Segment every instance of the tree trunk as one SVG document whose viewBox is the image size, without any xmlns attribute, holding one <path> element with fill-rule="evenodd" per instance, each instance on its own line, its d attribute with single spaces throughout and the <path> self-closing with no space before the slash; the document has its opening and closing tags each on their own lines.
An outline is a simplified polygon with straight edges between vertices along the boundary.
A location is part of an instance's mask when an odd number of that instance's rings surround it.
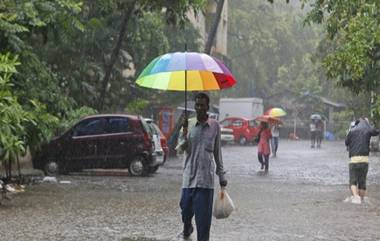
<svg viewBox="0 0 380 241">
<path fill-rule="evenodd" d="M 106 67 L 105 71 L 105 75 L 103 79 L 101 88 L 100 93 L 100 97 L 98 103 L 98 110 L 101 111 L 103 110 L 107 89 L 108 83 L 109 83 L 112 70 L 115 63 L 119 54 L 126 31 L 127 25 L 133 10 L 134 10 L 135 5 L 137 0 L 135 0 L 128 6 L 125 12 L 120 28 L 120 30 L 117 42 L 115 47 L 113 50 L 111 57 L 110 62 Z"/>
<path fill-rule="evenodd" d="M 211 54 L 211 48 L 217 32 L 218 27 L 221 17 L 225 0 L 219 0 L 217 3 L 217 7 L 215 16 L 214 21 L 209 32 L 207 42 L 205 48 L 205 53 L 207 54 Z"/>
</svg>

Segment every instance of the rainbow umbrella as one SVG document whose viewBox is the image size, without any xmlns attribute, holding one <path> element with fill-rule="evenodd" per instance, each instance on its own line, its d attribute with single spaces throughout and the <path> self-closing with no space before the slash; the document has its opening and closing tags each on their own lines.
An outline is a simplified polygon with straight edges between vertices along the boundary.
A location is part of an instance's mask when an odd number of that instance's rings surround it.
<svg viewBox="0 0 380 241">
<path fill-rule="evenodd" d="M 275 108 L 271 108 L 266 111 L 265 111 L 264 115 L 267 115 L 273 117 L 281 117 L 286 115 L 287 114 L 282 108 L 274 107 Z"/>
<path fill-rule="evenodd" d="M 163 90 L 186 91 L 201 91 L 218 90 L 231 87 L 236 83 L 236 81 L 231 73 L 220 60 L 203 53 L 189 52 L 178 52 L 165 54 L 154 59 L 143 71 L 139 76 L 136 82 L 139 85 L 144 87 Z"/>
<path fill-rule="evenodd" d="M 152 60 L 146 68 L 142 72 L 137 79 L 136 82 L 139 86 L 162 90 L 185 91 L 185 114 L 187 107 L 186 101 L 187 99 L 187 91 L 203 91 L 218 90 L 231 87 L 237 82 L 226 66 L 219 60 L 204 53 L 188 52 L 176 52 L 174 53 L 167 53 Z"/>
</svg>

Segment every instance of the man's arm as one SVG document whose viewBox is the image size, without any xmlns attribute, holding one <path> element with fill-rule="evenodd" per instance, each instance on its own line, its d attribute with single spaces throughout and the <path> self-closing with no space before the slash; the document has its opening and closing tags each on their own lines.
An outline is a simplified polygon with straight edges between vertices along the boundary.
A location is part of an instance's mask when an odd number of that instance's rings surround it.
<svg viewBox="0 0 380 241">
<path fill-rule="evenodd" d="M 177 146 L 175 148 L 178 154 L 183 154 L 184 150 L 185 151 L 189 152 L 188 151 L 187 149 L 189 145 L 188 144 L 188 135 L 187 131 L 184 131 L 182 127 L 179 133 L 178 141 L 177 142 Z"/>
<path fill-rule="evenodd" d="M 380 130 L 374 127 L 372 127 L 370 133 L 371 136 L 375 136 L 379 135 L 380 131 Z"/>
<path fill-rule="evenodd" d="M 219 177 L 219 182 L 221 187 L 222 186 L 223 187 L 227 185 L 227 181 L 225 178 L 225 174 L 222 157 L 221 148 L 221 130 L 219 124 L 217 126 L 217 134 L 215 139 L 214 152 L 214 158 L 216 165 L 216 173 Z"/>
<path fill-rule="evenodd" d="M 349 145 L 351 133 L 351 131 L 349 131 L 345 139 L 345 144 L 348 148 Z"/>
</svg>

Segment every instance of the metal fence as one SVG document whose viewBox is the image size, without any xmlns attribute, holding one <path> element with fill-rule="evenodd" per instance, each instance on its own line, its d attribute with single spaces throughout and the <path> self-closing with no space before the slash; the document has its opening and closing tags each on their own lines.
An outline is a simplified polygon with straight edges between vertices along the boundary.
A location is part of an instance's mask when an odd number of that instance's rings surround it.
<svg viewBox="0 0 380 241">
<path fill-rule="evenodd" d="M 283 119 L 283 124 L 280 130 L 280 138 L 288 138 L 295 134 L 295 135 L 301 139 L 310 139 L 310 119 Z M 335 140 L 344 139 L 347 131 L 351 121 L 324 121 L 325 136 L 327 136 Z"/>
</svg>

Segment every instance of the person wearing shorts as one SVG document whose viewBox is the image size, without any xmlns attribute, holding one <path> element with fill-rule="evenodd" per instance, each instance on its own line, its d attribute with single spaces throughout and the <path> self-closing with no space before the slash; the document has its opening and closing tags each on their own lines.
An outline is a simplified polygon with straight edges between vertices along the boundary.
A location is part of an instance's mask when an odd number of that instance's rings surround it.
<svg viewBox="0 0 380 241">
<path fill-rule="evenodd" d="M 359 204 L 364 201 L 366 193 L 366 182 L 368 170 L 369 162 L 369 145 L 371 136 L 375 136 L 379 134 L 379 130 L 371 126 L 366 118 L 360 118 L 357 123 L 349 132 L 346 137 L 345 143 L 349 152 L 350 161 L 349 166 L 349 179 L 350 189 L 352 194 L 351 201 L 352 203 Z"/>
<path fill-rule="evenodd" d="M 368 156 L 361 156 L 357 157 L 351 158 L 351 162 L 349 164 L 349 178 L 350 186 L 357 186 L 359 191 L 360 190 L 366 190 L 366 179 L 368 171 Z M 352 160 L 360 160 L 360 162 L 352 162 Z"/>
</svg>

